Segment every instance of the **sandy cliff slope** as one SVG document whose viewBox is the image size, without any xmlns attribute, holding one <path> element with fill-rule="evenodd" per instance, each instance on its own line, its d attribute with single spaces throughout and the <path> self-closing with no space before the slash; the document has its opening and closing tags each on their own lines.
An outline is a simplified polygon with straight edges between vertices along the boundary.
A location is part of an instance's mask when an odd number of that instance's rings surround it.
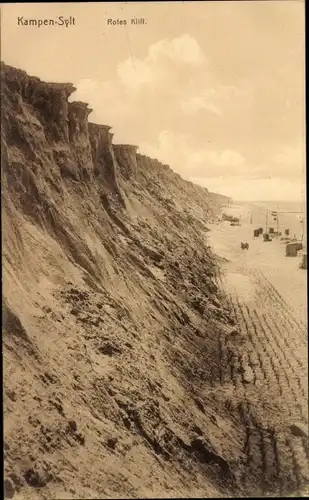
<svg viewBox="0 0 309 500">
<path fill-rule="evenodd" d="M 207 387 L 210 372 L 218 372 L 217 335 L 230 319 L 218 300 L 216 282 L 217 264 L 205 242 L 206 223 L 214 217 L 218 208 L 206 190 L 184 181 L 168 167 L 153 159 L 137 154 L 135 146 L 123 145 L 113 146 L 110 127 L 88 123 L 89 108 L 84 103 L 67 101 L 74 88 L 71 84 L 47 84 L 17 69 L 2 65 L 2 109 L 3 255 L 4 286 L 3 290 L 5 422 L 5 470 L 7 494 L 19 498 L 88 498 L 152 496 L 218 495 L 237 486 L 231 464 L 241 459 L 233 448 L 239 438 L 234 421 L 220 421 L 210 398 L 200 396 L 201 387 Z"/>
</svg>

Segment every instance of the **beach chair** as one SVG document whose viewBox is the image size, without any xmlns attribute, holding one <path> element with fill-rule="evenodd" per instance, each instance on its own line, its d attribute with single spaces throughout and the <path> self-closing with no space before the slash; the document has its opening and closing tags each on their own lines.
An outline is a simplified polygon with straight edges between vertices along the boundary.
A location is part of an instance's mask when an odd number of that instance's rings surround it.
<svg viewBox="0 0 309 500">
<path fill-rule="evenodd" d="M 296 257 L 297 255 L 298 250 L 300 249 L 298 244 L 296 243 L 298 242 L 291 242 L 293 243 L 288 243 L 286 246 L 286 256 L 291 257 Z"/>
</svg>

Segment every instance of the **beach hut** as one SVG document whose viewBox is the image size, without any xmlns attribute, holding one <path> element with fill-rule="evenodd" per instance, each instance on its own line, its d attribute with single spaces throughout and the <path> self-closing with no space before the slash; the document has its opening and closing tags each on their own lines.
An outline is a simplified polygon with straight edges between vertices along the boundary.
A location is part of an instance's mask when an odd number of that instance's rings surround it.
<svg viewBox="0 0 309 500">
<path fill-rule="evenodd" d="M 303 269 L 307 270 L 307 253 L 304 253 L 302 256 L 302 260 L 299 266 L 302 270 Z"/>
<path fill-rule="evenodd" d="M 269 228 L 269 234 L 274 234 L 274 228 Z"/>
<path fill-rule="evenodd" d="M 255 229 L 254 231 L 254 235 L 255 239 L 257 237 L 259 237 L 260 233 L 259 229 Z"/>
<path fill-rule="evenodd" d="M 302 249 L 302 244 L 297 242 L 291 242 L 293 243 L 288 243 L 286 246 L 286 256 L 296 257 L 297 255 L 298 250 Z"/>
<path fill-rule="evenodd" d="M 261 227 L 259 229 L 258 228 L 259 234 L 263 234 L 263 228 Z"/>
<path fill-rule="evenodd" d="M 263 236 L 263 241 L 266 242 L 272 241 L 269 234 L 268 233 L 264 233 Z"/>
</svg>

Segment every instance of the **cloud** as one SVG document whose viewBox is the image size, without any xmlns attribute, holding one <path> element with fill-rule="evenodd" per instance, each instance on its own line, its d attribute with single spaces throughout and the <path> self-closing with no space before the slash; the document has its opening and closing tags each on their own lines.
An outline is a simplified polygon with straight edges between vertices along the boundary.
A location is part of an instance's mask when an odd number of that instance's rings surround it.
<svg viewBox="0 0 309 500">
<path fill-rule="evenodd" d="M 227 149 L 218 151 L 207 148 L 201 149 L 197 148 L 193 141 L 190 142 L 187 136 L 170 130 L 164 130 L 159 135 L 156 144 L 140 143 L 140 150 L 145 154 L 159 159 L 165 163 L 167 163 L 175 170 L 187 178 L 193 175 L 209 178 L 228 173 L 232 173 L 237 176 L 245 173 L 247 169 L 245 159 L 240 153 Z"/>
<path fill-rule="evenodd" d="M 244 201 L 264 201 L 275 200 L 279 201 L 294 200 L 300 201 L 304 200 L 305 193 L 303 184 L 297 180 L 295 181 L 284 179 L 279 177 L 255 179 L 241 178 L 236 178 L 233 176 L 223 176 L 215 178 L 195 177 L 190 177 L 190 181 L 206 187 L 211 191 L 231 197 L 235 200 Z"/>
<path fill-rule="evenodd" d="M 208 119 L 211 127 L 211 116 L 217 120 L 216 127 L 220 131 L 225 111 L 240 105 L 242 93 L 235 85 L 223 85 L 218 82 L 209 59 L 202 50 L 197 40 L 188 34 L 172 39 L 163 39 L 149 46 L 145 58 L 130 57 L 118 64 L 114 78 L 106 81 L 81 80 L 77 85 L 77 91 L 71 99 L 86 100 L 94 110 L 89 119 L 102 123 L 112 125 L 115 133 L 115 141 L 139 143 L 143 141 L 152 142 L 162 128 L 174 129 L 179 126 L 180 131 L 188 134 L 190 130 L 199 135 L 202 131 L 200 124 L 196 127 L 194 121 L 197 117 L 201 120 Z"/>
<path fill-rule="evenodd" d="M 237 169 L 245 164 L 245 160 L 242 155 L 235 151 L 233 151 L 226 149 L 228 150 L 216 151 L 206 150 L 202 150 L 195 152 L 192 151 L 191 156 L 192 161 L 198 163 L 204 163 L 216 166 L 224 169 L 228 168 L 231 169 L 235 168 Z"/>
<path fill-rule="evenodd" d="M 162 127 L 162 123 L 169 122 L 180 123 L 186 114 L 194 114 L 200 111 L 219 114 L 219 110 L 211 101 L 213 90 L 211 82 L 211 73 L 209 60 L 200 47 L 196 39 L 187 34 L 172 39 L 164 39 L 150 45 L 144 58 L 130 57 L 118 64 L 114 78 L 106 81 L 95 81 L 88 79 L 83 80 L 78 83 L 76 93 L 72 95 L 72 99 L 84 100 L 89 103 L 94 111 L 90 119 L 114 125 L 115 139 L 119 136 L 123 137 L 126 128 L 132 136 L 133 142 L 138 142 L 143 139 L 143 133 L 153 137 Z M 133 138 L 135 127 L 137 132 Z M 142 129 L 138 124 L 143 123 Z"/>
<path fill-rule="evenodd" d="M 186 33 L 180 37 L 170 40 L 164 39 L 150 46 L 147 55 L 144 59 L 139 59 L 135 57 L 131 57 L 118 65 L 117 70 L 118 77 L 123 85 L 135 90 L 144 85 L 149 85 L 154 86 L 164 82 L 165 78 L 172 75 L 176 66 L 194 68 L 199 68 L 206 62 L 206 58 L 196 40 Z"/>
<path fill-rule="evenodd" d="M 305 162 L 305 147 L 304 143 L 299 142 L 293 145 L 286 145 L 281 148 L 274 156 L 274 163 L 294 167 L 300 166 L 303 167 Z"/>
<path fill-rule="evenodd" d="M 265 165 L 259 169 L 262 174 L 270 170 L 273 177 L 281 177 L 290 180 L 295 180 L 305 182 L 306 169 L 305 166 L 305 142 L 298 141 L 293 144 L 286 145 L 279 147 L 270 160 L 269 165 Z"/>
<path fill-rule="evenodd" d="M 148 62 L 134 58 L 130 58 L 118 65 L 117 69 L 117 73 L 122 83 L 123 84 L 134 90 L 142 85 L 155 83 L 157 76 L 152 65 L 148 64 Z"/>
<path fill-rule="evenodd" d="M 90 95 L 90 93 L 95 92 L 98 90 L 98 82 L 90 79 L 85 79 L 81 81 L 80 81 L 77 87 L 77 92 L 81 95 L 86 95 L 84 94 Z M 73 94 L 75 97 L 76 99 L 76 94 Z"/>
<path fill-rule="evenodd" d="M 185 34 L 180 37 L 172 40 L 173 41 L 163 40 L 151 46 L 150 45 L 148 58 L 153 61 L 158 61 L 162 56 L 178 63 L 182 63 L 194 66 L 200 66 L 205 62 L 206 58 L 198 43 L 194 38 L 187 34 Z"/>
<path fill-rule="evenodd" d="M 222 114 L 220 110 L 210 101 L 208 97 L 202 96 L 192 96 L 181 104 L 181 107 L 184 113 L 189 114 L 195 114 L 199 111 L 202 110 L 206 110 L 218 115 Z"/>
<path fill-rule="evenodd" d="M 228 191 L 228 195 L 238 197 L 242 193 L 253 196 L 265 187 L 268 196 L 281 196 L 279 189 L 285 189 L 284 193 L 298 193 L 300 181 L 304 179 L 305 159 L 304 142 L 289 134 L 286 139 L 276 135 L 279 128 L 273 125 L 278 113 L 257 111 L 265 108 L 264 96 L 269 90 L 267 81 L 247 78 L 221 81 L 212 62 L 201 48 L 197 40 L 186 33 L 176 38 L 161 40 L 149 46 L 144 57 L 130 57 L 119 63 L 112 78 L 104 81 L 85 79 L 77 83 L 77 92 L 71 96 L 72 100 L 87 101 L 93 110 L 89 120 L 113 126 L 114 142 L 139 144 L 141 152 L 168 164 L 186 179 L 195 179 L 207 186 L 217 186 Z"/>
<path fill-rule="evenodd" d="M 237 200 L 285 200 L 290 199 L 301 200 L 304 196 L 305 185 L 303 179 L 296 174 L 300 163 L 297 163 L 296 171 L 290 166 L 295 164 L 296 159 L 300 160 L 299 145 L 285 147 L 279 150 L 267 165 L 253 165 L 248 163 L 243 155 L 236 151 L 228 149 L 215 150 L 210 147 L 198 148 L 193 140 L 189 141 L 188 136 L 174 131 L 166 130 L 160 133 L 155 144 L 141 143 L 140 148 L 141 152 L 169 164 L 173 169 L 182 175 L 185 179 L 206 187 L 211 191 L 227 195 Z"/>
<path fill-rule="evenodd" d="M 193 95 L 189 96 L 186 100 L 182 102 L 181 107 L 185 114 L 195 114 L 200 111 L 205 110 L 218 115 L 222 115 L 222 108 L 229 108 L 238 103 L 239 105 L 239 99 L 241 98 L 242 94 L 238 88 L 234 86 L 226 86 L 217 84 L 214 88 L 204 88 L 196 89 Z M 201 84 L 205 86 L 204 79 L 209 81 L 209 75 L 205 74 L 202 75 Z M 247 89 L 244 89 L 246 93 L 248 93 Z"/>
</svg>

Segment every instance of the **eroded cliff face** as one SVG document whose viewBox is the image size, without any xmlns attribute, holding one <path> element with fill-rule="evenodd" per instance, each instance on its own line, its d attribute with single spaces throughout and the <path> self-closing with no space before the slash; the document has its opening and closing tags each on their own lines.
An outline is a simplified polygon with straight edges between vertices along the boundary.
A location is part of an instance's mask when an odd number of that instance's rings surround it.
<svg viewBox="0 0 309 500">
<path fill-rule="evenodd" d="M 231 419 L 220 428 L 220 407 L 211 393 L 220 373 L 217 344 L 220 335 L 227 335 L 234 327 L 227 311 L 221 304 L 217 286 L 218 266 L 206 240 L 207 224 L 218 212 L 215 199 L 208 196 L 208 191 L 185 181 L 157 160 L 138 154 L 135 145 L 113 145 L 109 126 L 88 123 L 90 110 L 85 103 L 67 101 L 74 90 L 73 84 L 47 84 L 17 69 L 2 64 L 2 112 L 3 254 L 4 286 L 3 290 L 5 419 L 5 472 L 7 492 L 23 499 L 60 498 L 91 498 L 154 496 L 220 496 L 239 488 L 235 464 L 242 459 L 239 430 Z"/>
<path fill-rule="evenodd" d="M 92 123 L 88 123 L 88 133 L 89 141 L 91 145 L 94 175 L 99 179 L 102 185 L 106 185 L 106 188 L 116 194 L 120 194 L 117 177 L 117 166 L 112 144 L 112 139 L 113 135 L 109 131 L 112 127 L 105 125 L 99 125 Z"/>
<path fill-rule="evenodd" d="M 124 178 L 128 180 L 133 177 L 136 177 L 138 165 L 137 167 L 137 159 L 136 155 L 138 146 L 128 145 L 114 145 L 113 149 L 114 149 L 117 161 L 121 174 Z"/>
</svg>

